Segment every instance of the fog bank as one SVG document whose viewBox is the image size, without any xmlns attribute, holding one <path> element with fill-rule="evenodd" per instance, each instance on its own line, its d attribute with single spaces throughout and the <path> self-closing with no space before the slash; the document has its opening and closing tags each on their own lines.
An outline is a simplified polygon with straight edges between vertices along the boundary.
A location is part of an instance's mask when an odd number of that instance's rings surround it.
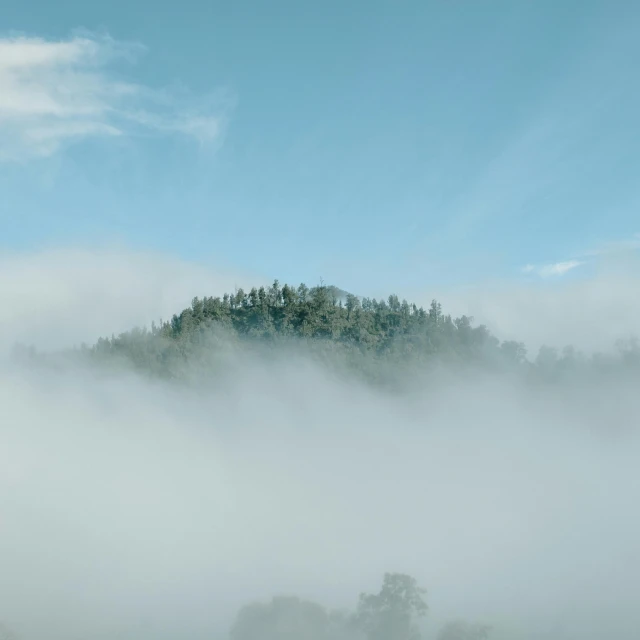
<svg viewBox="0 0 640 640">
<path fill-rule="evenodd" d="M 0 528 L 0 619 L 27 638 L 126 638 L 213 637 L 227 629 L 240 605 L 281 593 L 304 596 L 332 606 L 354 606 L 359 591 L 376 589 L 383 571 L 401 569 L 426 585 L 432 613 L 425 626 L 433 631 L 436 620 L 460 614 L 519 629 L 522 638 L 542 637 L 560 628 L 565 638 L 635 637 L 640 620 L 634 601 L 640 587 L 639 519 L 634 506 L 640 496 L 637 426 L 639 413 L 633 390 L 617 383 L 609 388 L 573 390 L 572 395 L 531 390 L 502 378 L 438 385 L 411 399 L 378 395 L 360 385 L 337 382 L 317 367 L 293 360 L 242 367 L 222 389 L 211 388 L 207 395 L 127 376 L 106 378 L 72 370 L 63 375 L 4 366 L 1 373 Z"/>
<path fill-rule="evenodd" d="M 384 394 L 314 362 L 303 352 L 286 352 L 270 361 L 238 353 L 224 378 L 191 388 L 153 381 L 130 373 L 97 371 L 76 365 L 59 370 L 0 362 L 0 619 L 24 640 L 224 638 L 240 606 L 281 593 L 308 598 L 327 606 L 353 608 L 361 591 L 375 592 L 385 571 L 403 571 L 428 588 L 425 638 L 432 638 L 444 620 L 461 616 L 495 625 L 495 638 L 637 639 L 640 619 L 636 602 L 640 587 L 640 519 L 636 508 L 640 494 L 637 382 L 622 373 L 572 384 L 532 386 L 503 374 L 441 375 L 410 395 Z M 77 268 L 101 262 L 89 252 L 86 264 L 76 260 L 57 272 L 45 258 L 3 280 L 2 347 L 18 340 L 44 348 L 80 342 L 139 324 L 145 313 L 180 311 L 191 295 L 221 292 L 229 287 L 208 271 L 177 270 L 173 280 L 131 258 L 119 270 L 94 268 L 82 277 Z"/>
</svg>

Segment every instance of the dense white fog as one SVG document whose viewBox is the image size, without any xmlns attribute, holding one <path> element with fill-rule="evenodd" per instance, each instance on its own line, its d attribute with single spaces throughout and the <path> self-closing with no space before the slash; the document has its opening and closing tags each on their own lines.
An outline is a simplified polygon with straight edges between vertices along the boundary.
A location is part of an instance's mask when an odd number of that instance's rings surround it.
<svg viewBox="0 0 640 640">
<path fill-rule="evenodd" d="M 279 594 L 299 595 L 330 607 L 354 608 L 360 591 L 376 591 L 385 570 L 409 573 L 428 589 L 424 637 L 431 638 L 445 620 L 460 616 L 494 625 L 494 638 L 636 639 L 640 628 L 640 518 L 637 507 L 640 496 L 640 403 L 636 385 L 626 377 L 534 389 L 507 377 L 443 375 L 409 396 L 385 394 L 337 377 L 300 355 L 267 362 L 242 359 L 218 387 L 191 389 L 152 381 L 133 374 L 106 375 L 80 366 L 62 371 L 14 365 L 5 357 L 0 370 L 0 620 L 23 640 L 224 638 L 240 606 Z M 25 325 L 38 328 L 36 344 L 54 345 L 61 326 L 88 340 L 86 327 L 105 329 L 95 318 L 106 309 L 117 326 L 120 309 L 128 322 L 137 322 L 128 294 L 121 303 L 113 286 L 98 305 L 82 305 L 83 288 L 76 296 L 74 269 L 59 272 L 56 288 L 47 283 L 47 269 L 12 282 L 14 301 L 2 310 L 3 344 L 25 339 Z M 158 285 L 150 310 L 162 309 L 167 291 Z M 96 301 L 105 284 L 96 276 Z"/>
</svg>

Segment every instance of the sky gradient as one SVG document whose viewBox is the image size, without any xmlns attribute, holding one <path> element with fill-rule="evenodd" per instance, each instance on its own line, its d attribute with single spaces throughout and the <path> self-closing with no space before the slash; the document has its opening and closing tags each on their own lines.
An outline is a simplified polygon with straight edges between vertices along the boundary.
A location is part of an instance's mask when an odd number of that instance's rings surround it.
<svg viewBox="0 0 640 640">
<path fill-rule="evenodd" d="M 135 250 L 163 252 L 187 261 L 235 267 L 282 281 L 316 283 L 323 279 L 359 293 L 466 285 L 481 281 L 581 278 L 598 257 L 612 248 L 635 249 L 640 242 L 638 176 L 640 172 L 639 125 L 640 6 L 633 2 L 375 2 L 271 3 L 169 2 L 51 3 L 31 0 L 4 7 L 0 21 L 0 246 L 4 252 L 119 244 Z"/>
</svg>

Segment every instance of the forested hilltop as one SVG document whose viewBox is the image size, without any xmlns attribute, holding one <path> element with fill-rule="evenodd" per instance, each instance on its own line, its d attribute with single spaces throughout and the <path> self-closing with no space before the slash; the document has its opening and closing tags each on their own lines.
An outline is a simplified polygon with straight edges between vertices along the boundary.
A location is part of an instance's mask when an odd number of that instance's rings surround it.
<svg viewBox="0 0 640 640">
<path fill-rule="evenodd" d="M 110 338 L 101 338 L 91 347 L 84 345 L 80 351 L 94 360 L 125 362 L 138 370 L 162 377 L 180 377 L 189 366 L 222 364 L 231 347 L 239 347 L 263 354 L 296 346 L 326 362 L 337 364 L 372 381 L 385 382 L 435 364 L 454 366 L 476 366 L 493 370 L 517 370 L 536 379 L 554 380 L 572 374 L 598 374 L 621 370 L 640 371 L 640 346 L 635 338 L 619 342 L 614 352 L 586 357 L 569 345 L 560 351 L 545 346 L 531 359 L 523 342 L 498 340 L 484 325 L 474 326 L 472 316 L 452 318 L 435 299 L 427 310 L 391 294 L 387 299 L 360 298 L 333 286 L 282 285 L 276 280 L 270 287 L 253 288 L 248 292 L 238 289 L 221 297 L 194 298 L 191 305 L 167 321 L 152 324 L 151 328 L 137 328 Z"/>
</svg>

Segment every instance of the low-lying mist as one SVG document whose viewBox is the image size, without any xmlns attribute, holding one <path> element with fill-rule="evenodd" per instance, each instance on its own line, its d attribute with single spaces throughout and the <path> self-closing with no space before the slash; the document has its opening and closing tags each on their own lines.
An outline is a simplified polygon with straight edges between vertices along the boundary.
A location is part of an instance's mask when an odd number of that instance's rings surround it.
<svg viewBox="0 0 640 640">
<path fill-rule="evenodd" d="M 221 386 L 194 390 L 127 374 L 105 376 L 84 368 L 55 371 L 4 364 L 0 376 L 0 514 L 0 616 L 21 638 L 223 638 L 241 605 L 280 594 L 295 595 L 333 607 L 353 607 L 360 591 L 374 591 L 385 571 L 406 571 L 427 588 L 426 638 L 447 618 L 478 619 L 519 638 L 633 638 L 640 627 L 640 615 L 635 605 L 640 588 L 640 520 L 636 508 L 640 494 L 637 393 L 621 379 L 564 393 L 556 387 L 535 391 L 506 377 L 448 378 L 410 396 L 382 395 L 357 382 L 349 383 L 299 356 L 269 364 L 244 358 Z"/>
<path fill-rule="evenodd" d="M 234 344 L 225 350 L 225 367 L 209 378 L 201 376 L 203 364 L 179 383 L 71 359 L 55 367 L 5 360 L 0 365 L 0 622 L 22 640 L 226 639 L 241 606 L 289 594 L 335 609 L 355 609 L 360 592 L 377 592 L 384 572 L 408 573 L 427 589 L 423 637 L 434 639 L 445 622 L 459 617 L 492 626 L 491 639 L 637 639 L 640 628 L 640 517 L 636 509 L 640 496 L 640 406 L 636 377 L 623 369 L 605 375 L 536 385 L 512 374 L 438 369 L 406 393 L 383 390 L 320 362 L 300 345 L 268 357 Z"/>
</svg>

